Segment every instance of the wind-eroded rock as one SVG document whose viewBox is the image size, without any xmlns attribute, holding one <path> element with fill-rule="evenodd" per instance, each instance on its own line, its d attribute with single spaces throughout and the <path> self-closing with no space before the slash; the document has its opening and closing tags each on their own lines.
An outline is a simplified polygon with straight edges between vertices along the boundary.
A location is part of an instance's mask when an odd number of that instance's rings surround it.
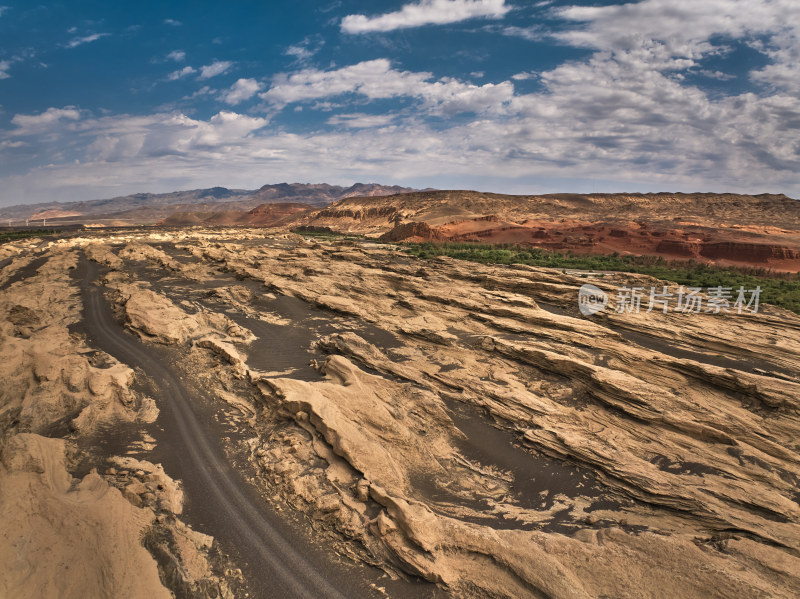
<svg viewBox="0 0 800 599">
<path fill-rule="evenodd" d="M 583 319 L 577 311 L 577 288 L 589 281 L 612 295 L 621 284 L 659 287 L 669 284 L 640 275 L 612 274 L 576 276 L 543 268 L 482 265 L 447 259 L 421 261 L 377 244 L 300 243 L 295 235 L 256 239 L 251 235 L 197 231 L 181 238 L 181 268 L 171 269 L 174 253 L 166 245 L 123 254 L 131 273 L 116 272 L 105 279 L 122 317 L 148 342 L 172 344 L 175 358 L 224 402 L 226 416 L 239 411 L 260 484 L 314 518 L 314 530 L 351 558 L 437 583 L 458 597 L 793 597 L 800 586 L 800 445 L 800 376 L 800 317 L 767 305 L 757 314 L 615 313 L 613 300 L 606 313 Z M 37 334 L 49 307 L 18 295 L 6 304 L 4 330 L 15 355 Z M 36 390 L 52 385 L 80 388 L 83 378 L 65 379 L 58 352 L 39 352 L 28 360 L 30 371 L 16 383 Z M 127 477 L 114 479 L 129 502 L 175 513 L 180 507 L 147 487 L 151 474 L 142 464 L 127 464 Z M 86 397 L 114 388 L 114 377 L 88 381 Z M 73 306 L 59 299 L 51 311 L 65 323 Z M 252 368 L 242 346 L 259 335 L 250 352 L 262 368 Z M 191 273 L 206 272 L 214 291 L 199 286 Z M 232 327 L 236 313 L 247 320 L 254 334 Z M 148 546 L 172 553 L 176 543 L 161 539 Z M 129 235 L 130 246 L 166 241 Z M 52 278 L 59 262 L 47 263 L 38 270 Z M 161 271 L 176 291 L 154 282 Z M 133 278 L 143 270 L 153 287 Z M 263 369 L 272 358 L 282 366 Z"/>
<path fill-rule="evenodd" d="M 390 250 L 354 251 L 346 247 L 322 246 L 316 250 L 216 251 L 214 259 L 231 270 L 261 280 L 276 293 L 290 294 L 346 317 L 393 333 L 396 341 L 383 350 L 349 330 L 319 339 L 317 347 L 331 355 L 324 366 L 328 382 L 308 382 L 281 378 L 258 381 L 267 399 L 319 437 L 311 454 L 353 469 L 335 517 L 336 528 L 362 541 L 373 555 L 405 571 L 446 583 L 456 594 L 469 596 L 469 587 L 496 596 L 671 596 L 790 595 L 798 580 L 783 560 L 795 563 L 800 544 L 800 510 L 795 499 L 799 474 L 797 382 L 762 373 L 788 369 L 800 356 L 797 316 L 767 307 L 757 316 L 611 313 L 593 320 L 575 318 L 577 288 L 587 280 L 540 268 L 483 266 L 444 259 L 426 263 L 408 260 Z M 472 405 L 500 420 L 537 454 L 551 457 L 565 468 L 574 463 L 594 474 L 594 487 L 561 492 L 541 504 L 510 490 L 527 485 L 520 471 L 484 470 L 495 463 L 460 462 L 462 435 L 451 423 L 430 418 L 428 427 L 409 425 L 414 406 L 444 406 L 444 402 Z M 324 476 L 314 476 L 312 468 L 300 484 L 287 481 L 287 492 L 313 507 L 328 492 Z M 290 460 L 274 448 L 259 460 L 276 480 L 302 471 L 300 448 Z M 660 285 L 641 275 L 617 275 L 592 281 L 611 292 L 615 284 Z M 365 497 L 363 480 L 382 513 L 370 519 L 348 503 Z M 334 294 L 347 298 L 347 311 L 321 298 Z M 714 365 L 722 350 L 739 369 Z M 461 484 L 468 470 L 483 484 Z M 672 356 L 673 346 L 692 355 L 698 359 Z M 771 362 L 757 370 L 747 364 L 766 358 Z M 769 574 L 762 571 L 762 559 L 775 564 Z M 628 331 L 635 331 L 643 345 L 628 340 Z M 424 476 L 444 464 L 444 475 Z M 466 496 L 484 506 L 477 511 Z M 558 305 L 560 314 L 542 307 Z M 333 455 L 320 448 L 323 439 Z"/>
<path fill-rule="evenodd" d="M 55 426 L 67 426 L 71 429 L 88 432 L 99 424 L 120 419 L 126 421 L 152 421 L 159 412 L 150 398 L 136 396 L 129 390 L 134 371 L 101 352 L 91 352 L 69 333 L 67 326 L 78 321 L 81 314 L 67 270 L 76 264 L 76 254 L 59 251 L 49 256 L 37 276 L 26 279 L 0 295 L 0 345 L 4 358 L 0 363 L 0 377 L 4 383 L 0 389 L 0 422 L 15 422 L 17 430 L 46 434 Z M 8 433 L 7 425 L 1 433 Z"/>
<path fill-rule="evenodd" d="M 122 596 L 149 599 L 172 596 L 161 584 L 155 562 L 141 544 L 140 538 L 153 521 L 153 513 L 130 505 L 116 488 L 111 487 L 94 471 L 79 481 L 74 481 L 65 469 L 65 441 L 31 434 L 18 434 L 3 447 L 0 475 L 0 520 L 4 532 L 0 536 L 0 595 L 7 597 L 106 597 Z"/>
<path fill-rule="evenodd" d="M 211 334 L 223 338 L 231 338 L 241 342 L 250 342 L 253 338 L 253 334 L 223 315 L 211 312 L 198 312 L 191 314 L 177 307 L 165 296 L 135 284 L 121 284 L 115 287 L 120 303 L 123 307 L 128 326 L 144 337 L 153 339 L 165 344 L 182 344 Z"/>
</svg>

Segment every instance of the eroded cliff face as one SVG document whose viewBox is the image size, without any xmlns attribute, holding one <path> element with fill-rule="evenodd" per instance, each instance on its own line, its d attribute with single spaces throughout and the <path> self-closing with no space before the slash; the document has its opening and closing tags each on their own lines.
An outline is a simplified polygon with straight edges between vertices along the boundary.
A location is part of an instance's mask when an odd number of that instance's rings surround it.
<svg viewBox="0 0 800 599">
<path fill-rule="evenodd" d="M 437 225 L 456 220 L 490 216 L 521 222 L 526 218 L 541 220 L 565 219 L 598 222 L 609 219 L 636 222 L 675 222 L 703 224 L 710 227 L 724 227 L 729 228 L 747 226 L 772 227 L 779 226 L 793 230 L 800 230 L 800 210 L 796 200 L 777 194 L 748 195 L 716 193 L 579 194 L 509 195 L 463 190 L 436 190 L 379 197 L 357 197 L 340 200 L 317 214 L 318 218 L 349 218 L 365 220 L 402 214 L 404 218 Z"/>
<path fill-rule="evenodd" d="M 699 255 L 710 259 L 722 259 L 741 262 L 768 263 L 772 260 L 795 260 L 800 259 L 800 251 L 774 244 L 727 241 L 723 242 L 716 242 L 704 243 L 699 250 Z"/>
<path fill-rule="evenodd" d="M 231 407 L 229 417 L 244 433 L 231 447 L 246 455 L 258 473 L 252 484 L 301 514 L 323 544 L 352 559 L 378 566 L 395 578 L 421 578 L 456 597 L 793 597 L 800 586 L 800 372 L 800 316 L 765 305 L 758 314 L 616 313 L 613 305 L 591 319 L 579 316 L 577 289 L 589 281 L 613 296 L 619 286 L 661 287 L 666 283 L 638 275 L 575 276 L 545 268 L 488 266 L 445 259 L 418 261 L 387 245 L 306 241 L 295 235 L 235 231 L 193 232 L 174 239 L 135 234 L 63 241 L 67 254 L 77 247 L 110 270 L 103 280 L 120 319 L 149 345 L 175 349 L 180 368 Z"/>
<path fill-rule="evenodd" d="M 326 227 L 334 231 L 363 234 L 391 241 L 441 241 L 528 245 L 556 251 L 570 250 L 576 253 L 593 254 L 619 253 L 641 255 L 656 255 L 671 259 L 686 259 L 730 265 L 764 267 L 793 272 L 800 271 L 800 201 L 774 195 L 749 196 L 732 194 L 555 194 L 536 196 L 512 196 L 466 191 L 434 191 L 375 198 L 353 198 L 340 201 L 323 210 L 306 216 L 303 221 L 308 226 Z"/>
<path fill-rule="evenodd" d="M 410 222 L 401 224 L 380 236 L 379 240 L 391 242 L 404 241 L 442 241 L 449 240 L 447 236 L 437 229 L 431 227 L 425 223 Z"/>
</svg>

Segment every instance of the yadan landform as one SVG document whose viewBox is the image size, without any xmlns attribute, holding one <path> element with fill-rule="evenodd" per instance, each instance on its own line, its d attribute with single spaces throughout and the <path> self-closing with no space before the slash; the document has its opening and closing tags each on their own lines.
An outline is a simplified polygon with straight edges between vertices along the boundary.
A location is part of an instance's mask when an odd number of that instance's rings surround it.
<svg viewBox="0 0 800 599">
<path fill-rule="evenodd" d="M 65 228 L 60 234 L 16 239 L 0 245 L 0 450 L 0 594 L 4 597 L 664 597 L 796 597 L 800 584 L 800 315 L 767 301 L 748 286 L 697 290 L 642 273 L 457 259 L 429 248 L 495 248 L 499 245 L 394 242 L 405 234 L 434 240 L 444 233 L 512 235 L 518 252 L 585 228 L 589 260 L 599 237 L 658 245 L 668 238 L 698 250 L 693 265 L 711 268 L 709 218 L 694 213 L 698 202 L 722 204 L 737 226 L 715 221 L 715 235 L 727 238 L 730 259 L 796 286 L 800 203 L 780 196 L 513 196 L 433 191 L 343 199 L 327 207 L 295 212 L 293 223 L 270 227 Z M 579 289 L 591 284 L 608 304 L 594 314 L 579 302 Z M 742 221 L 749 204 L 783 213 L 780 231 L 765 216 Z M 609 202 L 616 205 L 614 223 L 591 216 Z"/>
</svg>

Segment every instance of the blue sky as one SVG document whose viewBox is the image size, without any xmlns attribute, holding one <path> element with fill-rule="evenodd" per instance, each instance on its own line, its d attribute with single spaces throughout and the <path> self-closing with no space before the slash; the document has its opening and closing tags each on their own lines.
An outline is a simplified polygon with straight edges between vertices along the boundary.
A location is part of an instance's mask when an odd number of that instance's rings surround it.
<svg viewBox="0 0 800 599">
<path fill-rule="evenodd" d="M 57 200 L 93 199 L 143 191 L 159 192 L 214 186 L 250 188 L 281 181 L 350 184 L 356 181 L 521 193 L 564 191 L 699 191 L 782 192 L 800 198 L 800 3 L 795 0 L 646 0 L 636 2 L 476 0 L 230 2 L 55 2 L 45 4 L 0 0 L 0 205 Z"/>
</svg>

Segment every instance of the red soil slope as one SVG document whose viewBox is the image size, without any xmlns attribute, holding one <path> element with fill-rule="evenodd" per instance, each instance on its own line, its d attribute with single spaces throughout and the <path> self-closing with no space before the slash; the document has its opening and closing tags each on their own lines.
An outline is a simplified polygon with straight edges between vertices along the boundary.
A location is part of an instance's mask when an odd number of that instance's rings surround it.
<svg viewBox="0 0 800 599">
<path fill-rule="evenodd" d="M 433 191 L 374 198 L 349 198 L 302 218 L 303 224 L 329 228 L 335 231 L 358 233 L 393 241 L 443 241 L 523 244 L 552 250 L 591 254 L 610 254 L 659 255 L 669 259 L 689 259 L 716 264 L 769 268 L 781 271 L 800 272 L 800 202 L 782 195 L 700 194 L 557 194 L 537 196 L 511 196 L 468 191 Z"/>
</svg>

